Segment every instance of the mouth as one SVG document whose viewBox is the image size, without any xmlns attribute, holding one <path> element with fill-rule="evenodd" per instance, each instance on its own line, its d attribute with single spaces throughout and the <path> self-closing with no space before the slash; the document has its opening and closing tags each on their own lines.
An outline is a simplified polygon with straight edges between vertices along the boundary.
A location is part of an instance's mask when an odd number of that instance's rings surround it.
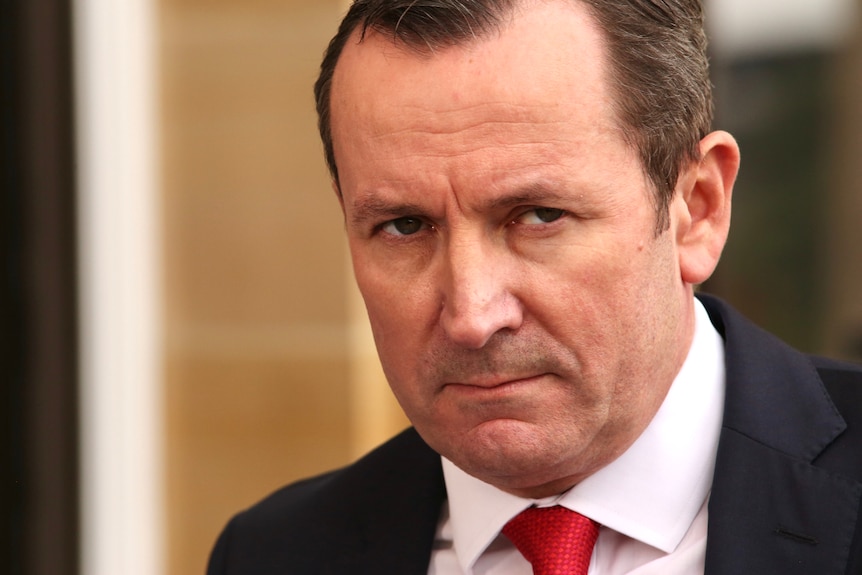
<svg viewBox="0 0 862 575">
<path fill-rule="evenodd" d="M 444 388 L 453 388 L 453 391 L 481 394 L 484 392 L 499 391 L 497 392 L 511 391 L 515 391 L 520 388 L 534 384 L 550 374 L 543 373 L 541 374 L 509 376 L 481 376 L 469 378 L 462 382 L 452 382 L 444 384 Z"/>
</svg>

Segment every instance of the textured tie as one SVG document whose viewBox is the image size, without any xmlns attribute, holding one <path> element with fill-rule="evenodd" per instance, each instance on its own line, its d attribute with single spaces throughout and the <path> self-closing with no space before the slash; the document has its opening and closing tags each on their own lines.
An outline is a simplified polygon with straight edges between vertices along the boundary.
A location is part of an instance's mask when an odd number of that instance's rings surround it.
<svg viewBox="0 0 862 575">
<path fill-rule="evenodd" d="M 598 534 L 598 524 L 586 517 L 561 506 L 543 508 L 532 507 L 522 512 L 507 523 L 502 531 L 532 565 L 534 575 L 587 575 L 590 559 Z"/>
</svg>

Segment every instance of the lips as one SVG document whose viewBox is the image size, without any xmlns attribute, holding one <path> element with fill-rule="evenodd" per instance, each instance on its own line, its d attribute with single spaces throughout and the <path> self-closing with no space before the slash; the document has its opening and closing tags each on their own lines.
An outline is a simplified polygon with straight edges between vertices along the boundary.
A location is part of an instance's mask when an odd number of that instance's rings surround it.
<svg viewBox="0 0 862 575">
<path fill-rule="evenodd" d="M 548 374 L 534 374 L 532 375 L 502 376 L 484 376 L 469 378 L 461 382 L 452 382 L 445 384 L 445 387 L 453 386 L 463 388 L 472 388 L 478 390 L 485 390 L 500 389 L 506 387 L 513 387 L 533 383 Z"/>
<path fill-rule="evenodd" d="M 475 391 L 499 389 L 534 383 L 538 380 L 549 378 L 565 378 L 565 374 L 573 372 L 572 367 L 560 359 L 569 357 L 569 352 L 547 337 L 543 339 L 511 336 L 502 333 L 497 335 L 481 350 L 470 350 L 450 345 L 445 342 L 429 347 L 421 361 L 421 373 L 418 380 L 434 384 L 437 391 L 450 387 Z"/>
</svg>

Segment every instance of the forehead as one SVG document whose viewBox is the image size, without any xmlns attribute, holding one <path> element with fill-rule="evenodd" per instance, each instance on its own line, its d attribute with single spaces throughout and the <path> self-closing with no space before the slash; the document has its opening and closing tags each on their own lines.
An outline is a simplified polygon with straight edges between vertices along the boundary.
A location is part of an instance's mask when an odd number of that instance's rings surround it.
<svg viewBox="0 0 862 575">
<path fill-rule="evenodd" d="M 430 202 L 430 190 L 450 190 L 476 199 L 540 181 L 567 181 L 573 188 L 592 188 L 631 162 L 631 150 L 619 127 L 607 82 L 603 36 L 582 2 L 550 0 L 534 2 L 519 8 L 495 32 L 465 44 L 422 53 L 394 42 L 391 35 L 372 32 L 360 41 L 358 35 L 348 41 L 334 74 L 331 95 L 331 132 L 341 194 L 348 212 L 352 203 L 389 190 L 400 197 Z M 640 182 L 639 167 L 634 181 Z"/>
<path fill-rule="evenodd" d="M 561 97 L 604 104 L 610 103 L 605 75 L 605 50 L 601 32 L 584 3 L 568 0 L 521 3 L 501 21 L 499 29 L 451 47 L 441 47 L 430 50 L 407 47 L 390 34 L 369 30 L 363 39 L 356 31 L 346 44 L 335 70 L 330 100 L 334 129 L 341 120 L 353 120 L 366 116 L 382 122 L 403 110 L 420 114 L 426 109 L 436 114 L 450 110 L 489 105 L 534 107 L 559 106 Z"/>
</svg>

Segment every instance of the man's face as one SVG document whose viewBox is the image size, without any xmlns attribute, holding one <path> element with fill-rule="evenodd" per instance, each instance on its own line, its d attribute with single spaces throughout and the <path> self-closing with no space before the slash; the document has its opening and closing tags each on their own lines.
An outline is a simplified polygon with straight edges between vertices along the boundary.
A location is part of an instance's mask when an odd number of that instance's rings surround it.
<svg viewBox="0 0 862 575">
<path fill-rule="evenodd" d="M 337 64 L 332 93 L 332 128 L 347 232 L 357 280 L 363 294 L 386 377 L 404 410 L 424 439 L 436 450 L 474 476 L 518 495 L 543 496 L 564 490 L 620 455 L 646 427 L 663 399 L 686 354 L 692 333 L 691 289 L 680 277 L 677 249 L 678 197 L 671 205 L 671 229 L 657 236 L 651 191 L 635 151 L 626 144 L 615 116 L 601 34 L 583 6 L 572 2 L 540 2 L 519 9 L 499 34 L 423 56 L 393 43 L 391 37 L 371 32 L 360 44 L 351 39 Z"/>
</svg>

